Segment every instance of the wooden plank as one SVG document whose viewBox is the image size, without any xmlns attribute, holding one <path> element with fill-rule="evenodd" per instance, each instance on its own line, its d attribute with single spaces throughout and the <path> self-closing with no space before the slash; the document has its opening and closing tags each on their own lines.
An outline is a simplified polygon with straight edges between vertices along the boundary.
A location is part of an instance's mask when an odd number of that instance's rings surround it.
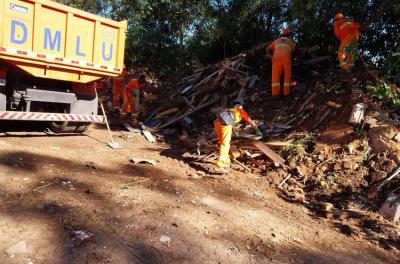
<svg viewBox="0 0 400 264">
<path fill-rule="evenodd" d="M 181 94 L 183 94 L 187 93 L 187 92 L 195 89 L 201 85 L 206 83 L 211 80 L 211 78 L 215 76 L 216 75 L 221 73 L 221 70 L 217 70 L 217 71 L 208 76 L 194 86 L 190 88 L 185 89 Z"/>
<path fill-rule="evenodd" d="M 287 147 L 291 145 L 291 142 L 289 141 L 283 141 L 274 140 L 270 141 L 261 141 L 263 144 L 271 148 L 280 148 Z M 238 140 L 233 142 L 232 144 L 236 144 L 240 146 L 241 149 L 256 150 L 260 150 L 254 146 L 251 142 L 251 141 L 244 139 L 246 140 Z"/>
<path fill-rule="evenodd" d="M 183 96 L 182 97 L 182 98 L 185 104 L 191 109 L 195 108 L 194 107 L 193 104 L 189 101 L 187 97 Z"/>
<path fill-rule="evenodd" d="M 243 86 L 240 90 L 238 95 L 236 99 L 235 100 L 235 101 L 242 102 L 243 102 L 246 94 L 246 88 L 244 87 Z"/>
<path fill-rule="evenodd" d="M 139 129 L 133 128 L 130 124 L 125 122 L 124 124 L 123 122 L 123 125 L 127 130 L 131 132 L 140 133 L 141 131 Z"/>
<path fill-rule="evenodd" d="M 247 76 L 248 74 L 247 73 L 233 68 L 228 66 L 228 67 L 225 68 L 228 69 L 240 74 Z"/>
<path fill-rule="evenodd" d="M 323 57 L 319 57 L 311 59 L 302 63 L 306 66 L 313 65 L 326 61 L 329 61 L 331 57 L 329 56 L 321 56 Z"/>
<path fill-rule="evenodd" d="M 219 100 L 220 100 L 220 97 L 217 97 L 207 103 L 204 104 L 194 109 L 193 110 L 186 113 L 181 116 L 176 118 L 171 121 L 164 124 L 157 128 L 157 129 L 161 129 L 173 124 L 187 116 L 191 115 L 200 110 L 215 103 Z"/>
<path fill-rule="evenodd" d="M 268 157 L 273 161 L 278 164 L 284 167 L 286 166 L 284 162 L 286 161 L 282 158 L 268 147 L 263 143 L 259 141 L 253 141 L 252 144 L 265 154 Z"/>
<path fill-rule="evenodd" d="M 262 142 L 267 146 L 270 147 L 286 147 L 291 145 L 291 143 L 286 141 L 285 142 L 281 141 L 270 141 L 266 142 Z"/>
<path fill-rule="evenodd" d="M 244 169 L 250 173 L 251 173 L 251 169 L 249 168 L 245 165 L 239 161 L 235 158 L 233 159 L 234 163 L 236 163 Z"/>
<path fill-rule="evenodd" d="M 250 82 L 249 83 L 248 88 L 253 88 L 255 85 L 258 78 L 258 77 L 257 75 L 253 75 L 251 78 Z"/>
<path fill-rule="evenodd" d="M 167 116 L 173 114 L 177 113 L 179 110 L 179 108 L 173 108 L 168 110 L 167 110 L 160 113 L 155 116 L 156 119 L 162 118 Z"/>
<path fill-rule="evenodd" d="M 298 109 L 297 114 L 301 113 L 304 109 L 317 95 L 318 94 L 314 93 L 302 104 L 304 105 L 300 105 L 302 106 Z"/>
<path fill-rule="evenodd" d="M 199 77 L 202 73 L 197 73 L 193 74 L 189 76 L 185 77 L 180 80 L 183 82 L 185 82 L 193 78 Z"/>
<path fill-rule="evenodd" d="M 146 139 L 151 143 L 155 143 L 156 141 L 156 140 L 150 131 L 147 130 L 143 130 L 142 132 Z"/>
<path fill-rule="evenodd" d="M 318 122 L 314 125 L 313 129 L 317 129 L 325 120 L 331 113 L 331 112 L 335 110 L 332 109 L 328 109 L 322 116 Z"/>
</svg>

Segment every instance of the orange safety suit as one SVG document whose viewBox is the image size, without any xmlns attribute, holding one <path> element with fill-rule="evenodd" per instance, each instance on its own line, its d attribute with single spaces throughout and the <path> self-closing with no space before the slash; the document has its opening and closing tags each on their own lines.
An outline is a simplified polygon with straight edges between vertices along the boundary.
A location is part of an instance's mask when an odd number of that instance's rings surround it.
<svg viewBox="0 0 400 264">
<path fill-rule="evenodd" d="M 292 68 L 291 55 L 295 48 L 295 42 L 287 37 L 280 37 L 270 44 L 267 48 L 269 51 L 273 52 L 272 65 L 272 95 L 277 97 L 280 93 L 281 83 L 280 83 L 282 72 L 284 75 L 283 95 L 289 95 L 290 91 L 291 81 Z"/>
<path fill-rule="evenodd" d="M 335 21 L 334 26 L 335 35 L 341 42 L 338 53 L 338 59 L 340 63 L 340 67 L 345 70 L 347 70 L 354 66 L 354 59 L 355 53 L 357 49 L 357 45 L 359 38 L 359 34 L 360 24 L 352 20 L 342 18 L 344 19 L 339 19 Z"/>
<path fill-rule="evenodd" d="M 126 70 L 123 70 L 121 74 L 117 77 L 112 79 L 113 83 L 112 89 L 113 97 L 114 108 L 119 108 L 120 104 L 120 99 L 124 98 L 123 97 L 125 82 L 125 78 L 127 77 L 128 73 Z"/>
<path fill-rule="evenodd" d="M 230 146 L 234 124 L 225 126 L 218 118 L 214 123 L 214 126 L 218 136 L 220 146 L 219 151 L 219 158 L 217 164 L 217 168 L 229 168 L 231 161 L 229 156 Z M 254 124 L 248 114 L 243 108 L 236 108 L 228 109 L 234 114 L 235 120 L 235 125 L 243 120 L 250 124 Z"/>
<path fill-rule="evenodd" d="M 134 95 L 134 91 L 143 88 L 144 85 L 141 85 L 138 78 L 133 78 L 125 87 L 123 95 L 123 101 L 122 112 L 127 113 L 135 113 L 136 115 L 135 106 L 135 102 L 136 98 Z"/>
</svg>

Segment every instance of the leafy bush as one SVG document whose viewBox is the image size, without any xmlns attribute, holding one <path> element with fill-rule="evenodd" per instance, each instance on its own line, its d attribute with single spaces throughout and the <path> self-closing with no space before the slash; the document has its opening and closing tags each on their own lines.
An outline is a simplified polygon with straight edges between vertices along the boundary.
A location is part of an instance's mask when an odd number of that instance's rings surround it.
<svg viewBox="0 0 400 264">
<path fill-rule="evenodd" d="M 382 80 L 375 86 L 370 88 L 369 95 L 370 97 L 381 100 L 388 104 L 390 106 L 394 108 L 396 109 L 394 110 L 400 111 L 400 102 L 399 95 L 397 89 L 394 85 L 391 85 L 387 82 Z"/>
<path fill-rule="evenodd" d="M 400 51 L 395 53 L 394 53 L 387 59 L 386 64 L 384 68 L 384 72 L 386 76 L 386 78 L 394 82 L 395 83 L 400 84 Z"/>
</svg>

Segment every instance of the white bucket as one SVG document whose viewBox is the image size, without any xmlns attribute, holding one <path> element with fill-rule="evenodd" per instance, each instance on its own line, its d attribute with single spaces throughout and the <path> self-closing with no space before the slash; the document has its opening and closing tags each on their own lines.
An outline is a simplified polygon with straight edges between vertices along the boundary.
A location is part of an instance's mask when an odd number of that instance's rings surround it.
<svg viewBox="0 0 400 264">
<path fill-rule="evenodd" d="M 366 104 L 360 103 L 355 105 L 354 106 L 351 115 L 348 122 L 352 124 L 361 124 L 364 119 L 365 115 L 365 112 L 368 107 Z"/>
</svg>

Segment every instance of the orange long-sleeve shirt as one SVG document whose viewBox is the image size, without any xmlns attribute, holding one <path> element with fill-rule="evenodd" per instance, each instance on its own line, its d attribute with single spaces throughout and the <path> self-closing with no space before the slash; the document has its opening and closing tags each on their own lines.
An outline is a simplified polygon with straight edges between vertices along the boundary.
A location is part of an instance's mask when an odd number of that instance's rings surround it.
<svg viewBox="0 0 400 264">
<path fill-rule="evenodd" d="M 292 40 L 286 37 L 280 37 L 270 44 L 267 48 L 269 50 L 273 53 L 274 56 L 287 55 L 291 55 L 291 54 L 294 50 L 296 46 L 295 42 Z"/>
<path fill-rule="evenodd" d="M 252 121 L 250 117 L 247 112 L 243 109 L 237 108 L 233 108 L 229 110 L 234 114 L 235 122 L 236 123 L 238 123 L 242 121 L 243 120 L 249 123 L 253 122 Z"/>
<path fill-rule="evenodd" d="M 138 79 L 137 78 L 133 78 L 127 85 L 126 88 L 127 92 L 132 93 L 132 91 L 138 89 L 142 89 L 144 85 L 142 85 L 140 84 Z"/>
<path fill-rule="evenodd" d="M 353 33 L 358 34 L 359 34 L 359 30 L 361 26 L 360 24 L 350 19 L 338 19 L 340 20 L 336 20 L 334 24 L 334 29 L 336 37 L 341 41 L 349 34 Z"/>
</svg>

